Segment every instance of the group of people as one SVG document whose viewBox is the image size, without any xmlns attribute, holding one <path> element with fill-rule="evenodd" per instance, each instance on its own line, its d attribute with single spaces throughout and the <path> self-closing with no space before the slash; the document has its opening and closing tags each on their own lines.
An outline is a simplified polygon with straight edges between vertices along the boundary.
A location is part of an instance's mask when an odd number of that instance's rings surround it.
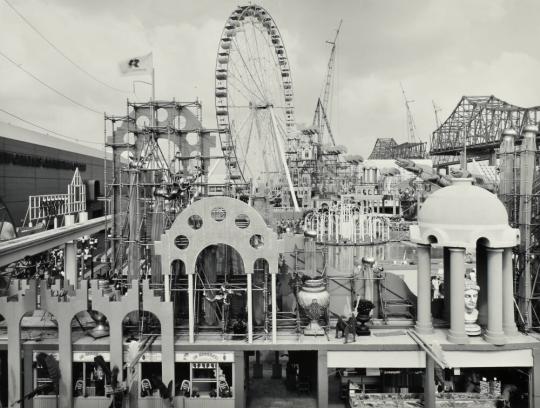
<svg viewBox="0 0 540 408">
<path fill-rule="evenodd" d="M 297 233 L 301 233 L 303 229 L 304 224 L 302 219 L 297 219 L 289 218 L 287 219 L 282 219 L 278 221 L 276 226 L 276 230 L 279 235 L 290 232 Z"/>
</svg>

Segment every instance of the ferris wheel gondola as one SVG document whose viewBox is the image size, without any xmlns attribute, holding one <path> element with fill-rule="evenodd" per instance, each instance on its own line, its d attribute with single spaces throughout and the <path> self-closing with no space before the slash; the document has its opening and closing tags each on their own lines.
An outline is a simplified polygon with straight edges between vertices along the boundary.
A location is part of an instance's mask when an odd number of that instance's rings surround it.
<svg viewBox="0 0 540 408">
<path fill-rule="evenodd" d="M 285 147 L 294 127 L 293 87 L 290 67 L 283 41 L 274 20 L 265 9 L 257 5 L 239 6 L 228 18 L 223 30 L 218 49 L 215 73 L 215 99 L 217 123 L 229 179 L 232 183 L 245 184 L 253 180 L 269 184 L 282 182 L 284 174 L 290 182 L 285 156 Z"/>
</svg>

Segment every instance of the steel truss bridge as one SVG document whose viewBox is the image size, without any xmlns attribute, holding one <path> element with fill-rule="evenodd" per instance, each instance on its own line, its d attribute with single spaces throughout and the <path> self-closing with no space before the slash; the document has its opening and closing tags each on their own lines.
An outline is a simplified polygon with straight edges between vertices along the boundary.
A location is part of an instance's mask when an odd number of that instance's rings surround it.
<svg viewBox="0 0 540 408">
<path fill-rule="evenodd" d="M 465 149 L 467 157 L 474 158 L 478 160 L 493 160 L 495 156 L 495 150 L 499 147 L 503 130 L 509 128 L 515 129 L 519 135 L 526 125 L 540 123 L 540 106 L 525 108 L 508 103 L 492 95 L 490 96 L 463 96 L 453 111 L 440 127 L 434 131 L 432 135 L 430 152 L 435 164 L 441 166 L 458 163 L 458 157 Z"/>
<path fill-rule="evenodd" d="M 407 142 L 399 144 L 392 138 L 378 138 L 375 143 L 372 153 L 370 154 L 369 159 L 421 159 L 426 158 L 426 143 L 420 142 Z"/>
</svg>

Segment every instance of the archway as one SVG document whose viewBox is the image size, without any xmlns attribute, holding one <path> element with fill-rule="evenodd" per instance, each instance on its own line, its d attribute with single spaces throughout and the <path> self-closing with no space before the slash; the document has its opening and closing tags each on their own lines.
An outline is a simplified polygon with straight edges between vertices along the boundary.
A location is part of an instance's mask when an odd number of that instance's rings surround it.
<svg viewBox="0 0 540 408">
<path fill-rule="evenodd" d="M 253 271 L 252 289 L 253 297 L 253 313 L 254 333 L 259 333 L 267 337 L 271 331 L 271 322 L 270 307 L 271 299 L 269 266 L 267 260 L 263 258 L 259 258 L 254 262 Z"/>
<path fill-rule="evenodd" d="M 159 339 L 161 335 L 161 323 L 156 315 L 148 311 L 143 310 L 139 310 L 128 313 L 122 321 L 123 336 L 128 344 L 127 360 L 123 362 L 127 368 L 124 376 L 130 382 L 134 384 L 133 389 L 137 389 L 138 398 L 143 399 L 161 399 L 159 390 L 167 387 L 162 381 L 163 376 L 162 367 L 162 352 L 151 351 L 153 343 Z"/>
<path fill-rule="evenodd" d="M 174 321 L 175 327 L 185 331 L 187 331 L 189 323 L 189 315 L 188 311 L 189 305 L 188 280 L 188 276 L 186 272 L 185 264 L 181 259 L 176 259 L 171 262 L 170 272 L 171 280 L 171 300 L 173 301 Z"/>
<path fill-rule="evenodd" d="M 194 299 L 195 313 L 195 330 L 199 336 L 219 334 L 225 336 L 242 335 L 240 327 L 247 323 L 247 279 L 243 259 L 237 250 L 226 244 L 218 244 L 206 247 L 199 254 L 196 261 L 196 267 L 194 279 L 195 295 Z M 232 333 L 235 324 L 237 333 Z"/>
<path fill-rule="evenodd" d="M 46 342 L 58 345 L 58 323 L 54 315 L 46 310 L 39 309 L 27 313 L 21 318 L 20 325 L 20 334 L 21 356 L 24 362 L 23 372 L 28 373 L 24 376 L 21 387 L 24 396 L 34 395 L 34 401 L 39 400 L 40 406 L 49 406 L 57 401 L 59 390 L 59 383 L 61 374 L 59 367 L 59 355 L 58 350 L 52 350 L 45 345 L 40 345 Z"/>
<path fill-rule="evenodd" d="M 76 314 L 71 321 L 71 340 L 74 347 L 73 357 L 71 386 L 73 390 L 74 406 L 78 408 L 87 407 L 89 408 L 107 400 L 105 392 L 106 387 L 111 384 L 110 348 L 109 333 L 109 323 L 107 317 L 98 311 L 86 310 Z"/>
</svg>

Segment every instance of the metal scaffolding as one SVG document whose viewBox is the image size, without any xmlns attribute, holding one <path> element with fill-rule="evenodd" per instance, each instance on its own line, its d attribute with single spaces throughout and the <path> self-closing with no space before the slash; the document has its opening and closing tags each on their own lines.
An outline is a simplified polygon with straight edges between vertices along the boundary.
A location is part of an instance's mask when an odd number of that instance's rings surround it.
<svg viewBox="0 0 540 408">
<path fill-rule="evenodd" d="M 204 129 L 201 122 L 201 106 L 199 102 L 178 102 L 174 101 L 152 101 L 144 103 L 127 102 L 127 114 L 123 116 L 105 116 L 105 146 L 112 150 L 112 159 L 109 164 L 105 160 L 106 199 L 109 213 L 114 215 L 111 221 L 111 233 L 107 236 L 110 253 L 110 275 L 127 276 L 127 282 L 142 275 L 151 275 L 154 283 L 161 283 L 160 263 L 151 261 L 155 258 L 153 244 L 173 221 L 177 214 L 196 197 L 208 195 L 208 175 L 210 171 L 210 160 L 220 158 L 211 156 L 211 148 L 215 148 L 217 131 Z"/>
</svg>

